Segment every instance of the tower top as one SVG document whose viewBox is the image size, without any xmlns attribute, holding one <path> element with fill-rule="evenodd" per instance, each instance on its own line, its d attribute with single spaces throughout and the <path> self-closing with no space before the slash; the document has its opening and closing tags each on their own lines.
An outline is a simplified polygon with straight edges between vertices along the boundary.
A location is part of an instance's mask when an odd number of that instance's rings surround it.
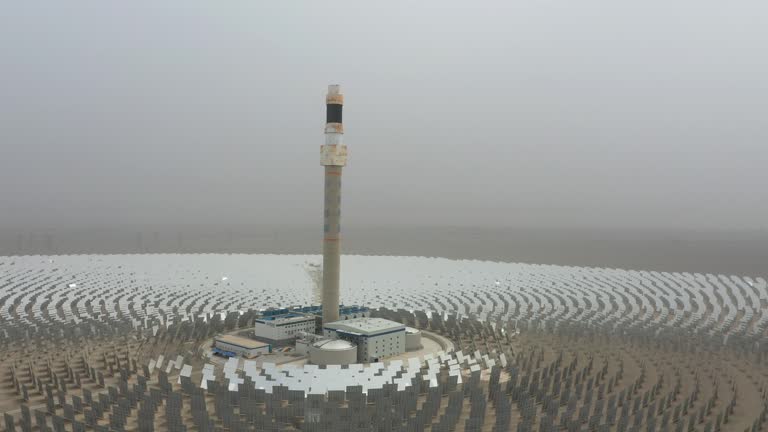
<svg viewBox="0 0 768 432">
<path fill-rule="evenodd" d="M 341 91 L 340 85 L 336 84 L 328 85 L 328 92 L 326 96 L 326 104 L 331 105 L 336 105 L 341 106 L 344 102 L 344 97 Z M 335 122 L 341 123 L 339 120 Z"/>
</svg>

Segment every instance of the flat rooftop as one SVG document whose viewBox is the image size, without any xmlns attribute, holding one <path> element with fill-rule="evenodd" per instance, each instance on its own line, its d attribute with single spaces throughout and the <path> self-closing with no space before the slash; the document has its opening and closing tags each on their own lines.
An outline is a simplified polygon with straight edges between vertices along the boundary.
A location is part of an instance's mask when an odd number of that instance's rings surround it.
<svg viewBox="0 0 768 432">
<path fill-rule="evenodd" d="M 304 315 L 299 314 L 295 313 L 289 313 L 285 314 L 269 316 L 265 316 L 260 318 L 259 319 L 263 321 L 268 321 L 279 320 L 295 318 L 299 317 L 306 318 L 306 316 Z"/>
<path fill-rule="evenodd" d="M 344 332 L 357 333 L 367 335 L 374 335 L 391 331 L 404 330 L 405 326 L 404 324 L 381 318 L 355 318 L 357 319 L 342 320 L 330 323 L 324 324 L 323 327 L 328 329 L 339 330 Z"/>
<path fill-rule="evenodd" d="M 271 316 L 258 318 L 254 321 L 258 322 L 271 325 L 281 325 L 285 323 L 310 321 L 315 319 L 314 315 L 307 315 L 295 313 L 290 313 L 290 314 Z"/>
<path fill-rule="evenodd" d="M 254 349 L 269 346 L 269 344 L 255 340 L 238 336 L 232 335 L 221 335 L 214 338 L 216 342 L 221 342 L 230 344 L 234 345 L 248 349 Z"/>
</svg>

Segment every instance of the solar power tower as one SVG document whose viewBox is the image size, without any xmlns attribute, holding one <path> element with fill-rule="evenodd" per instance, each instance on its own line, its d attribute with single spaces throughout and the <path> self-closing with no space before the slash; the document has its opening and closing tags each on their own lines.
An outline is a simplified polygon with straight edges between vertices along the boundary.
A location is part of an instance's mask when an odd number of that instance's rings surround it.
<svg viewBox="0 0 768 432">
<path fill-rule="evenodd" d="M 342 108 L 344 99 L 339 85 L 329 85 L 326 101 L 325 145 L 321 146 L 321 165 L 325 167 L 323 266 L 323 290 L 322 294 L 323 316 L 323 323 L 338 321 L 339 317 L 340 246 L 341 238 L 340 233 L 341 183 L 342 169 L 346 165 L 347 155 L 347 149 L 343 142 Z"/>
</svg>

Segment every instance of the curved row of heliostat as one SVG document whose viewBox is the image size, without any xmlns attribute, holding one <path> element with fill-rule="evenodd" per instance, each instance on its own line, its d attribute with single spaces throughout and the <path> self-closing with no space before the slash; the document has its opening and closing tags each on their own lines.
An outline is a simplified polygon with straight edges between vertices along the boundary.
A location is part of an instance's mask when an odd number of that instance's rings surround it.
<svg viewBox="0 0 768 432">
<path fill-rule="evenodd" d="M 346 256 L 342 257 L 342 303 L 473 316 L 482 319 L 512 319 L 527 323 L 557 323 L 578 322 L 613 328 L 675 328 L 711 334 L 762 336 L 768 328 L 768 287 L 764 279 L 732 276 L 636 271 L 416 257 Z M 319 256 L 287 255 L 166 254 L 160 255 L 89 255 L 0 257 L 0 331 L 6 326 L 69 325 L 89 320 L 130 321 L 137 327 L 166 324 L 173 318 L 193 319 L 207 314 L 312 304 L 317 297 L 317 289 L 309 267 L 320 262 Z"/>
<path fill-rule="evenodd" d="M 469 374 L 492 368 L 498 361 L 478 352 L 466 355 L 462 351 L 445 353 L 441 351 L 433 355 L 428 353 L 422 357 L 410 357 L 408 361 L 396 360 L 366 364 L 352 364 L 345 366 L 342 373 L 342 365 L 329 365 L 323 368 L 310 364 L 300 366 L 284 365 L 279 367 L 270 363 L 265 363 L 260 367 L 256 367 L 256 362 L 237 358 L 229 358 L 222 370 L 230 391 L 236 391 L 239 384 L 244 384 L 244 377 L 248 377 L 257 389 L 265 389 L 266 393 L 271 393 L 274 387 L 283 386 L 309 394 L 326 394 L 330 391 L 344 391 L 350 386 L 361 386 L 362 393 L 367 393 L 368 389 L 380 389 L 386 384 L 396 384 L 400 392 L 411 385 L 414 378 L 422 380 L 431 387 L 438 387 L 438 375 L 443 368 L 457 385 L 462 383 L 462 372 Z M 171 373 L 180 368 L 179 377 L 192 377 L 192 367 L 182 363 L 181 357 L 163 364 L 164 356 L 159 356 L 157 360 L 150 360 L 150 373 L 155 368 Z M 199 386 L 207 390 L 207 381 L 216 381 L 214 364 L 206 364 L 202 370 Z M 503 352 L 499 357 L 499 367 L 507 367 L 507 360 Z"/>
</svg>

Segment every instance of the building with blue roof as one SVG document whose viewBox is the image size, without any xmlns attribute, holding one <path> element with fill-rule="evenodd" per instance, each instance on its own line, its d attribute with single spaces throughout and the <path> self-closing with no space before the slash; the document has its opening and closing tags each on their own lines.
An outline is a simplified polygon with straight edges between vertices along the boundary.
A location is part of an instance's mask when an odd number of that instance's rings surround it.
<svg viewBox="0 0 768 432">
<path fill-rule="evenodd" d="M 255 321 L 254 328 L 254 333 L 256 337 L 273 341 L 284 341 L 294 339 L 302 333 L 318 334 L 322 332 L 322 305 L 309 306 L 264 310 Z M 370 317 L 370 308 L 356 305 L 348 306 L 340 305 L 339 310 L 339 320 L 345 320 Z"/>
</svg>

